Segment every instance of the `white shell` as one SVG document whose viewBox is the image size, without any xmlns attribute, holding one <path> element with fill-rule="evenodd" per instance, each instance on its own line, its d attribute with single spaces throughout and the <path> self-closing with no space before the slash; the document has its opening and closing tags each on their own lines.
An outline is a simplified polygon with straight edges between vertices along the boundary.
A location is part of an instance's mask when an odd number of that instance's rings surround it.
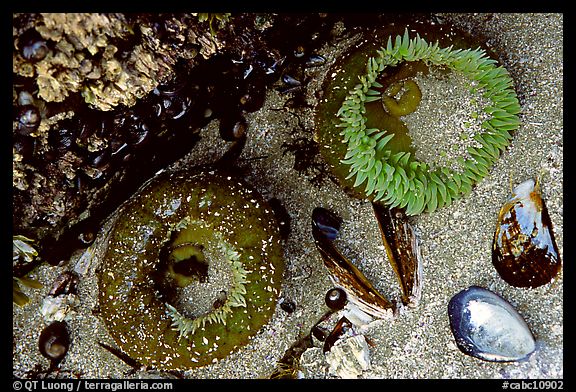
<svg viewBox="0 0 576 392">
<path fill-rule="evenodd" d="M 338 340 L 326 355 L 326 361 L 329 365 L 328 371 L 330 375 L 345 379 L 351 379 L 358 378 L 364 371 L 369 370 L 371 366 L 370 361 L 369 348 L 364 335 L 356 335 L 354 336 L 348 336 Z"/>
<path fill-rule="evenodd" d="M 56 297 L 47 296 L 43 301 L 40 311 L 45 321 L 48 323 L 55 321 L 62 321 L 71 317 L 74 313 L 73 308 L 79 304 L 79 300 L 77 296 L 73 294 L 62 294 Z"/>
</svg>

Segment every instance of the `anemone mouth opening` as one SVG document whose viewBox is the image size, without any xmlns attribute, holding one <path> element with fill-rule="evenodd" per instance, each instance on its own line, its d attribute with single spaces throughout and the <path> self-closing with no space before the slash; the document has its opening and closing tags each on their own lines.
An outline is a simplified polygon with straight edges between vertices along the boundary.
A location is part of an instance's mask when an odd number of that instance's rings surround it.
<svg viewBox="0 0 576 392">
<path fill-rule="evenodd" d="M 170 240 L 163 247 L 160 256 L 160 263 L 154 279 L 158 292 L 165 303 L 174 307 L 182 315 L 188 318 L 196 318 L 204 316 L 217 309 L 233 286 L 233 275 L 230 264 L 224 254 L 211 246 L 206 247 L 202 244 L 194 243 L 181 243 L 174 245 L 181 232 L 174 232 Z"/>
<path fill-rule="evenodd" d="M 431 67 L 422 61 L 405 61 L 396 65 L 385 68 L 376 80 L 381 87 L 373 86 L 373 90 L 380 95 L 380 99 L 365 103 L 366 127 L 371 128 L 385 129 L 395 136 L 387 143 L 387 148 L 394 153 L 405 152 L 416 154 L 416 147 L 413 141 L 413 134 L 403 118 L 419 110 L 422 98 L 422 92 L 416 77 L 427 77 L 431 72 Z M 435 77 L 441 78 L 449 72 L 446 67 L 434 66 Z M 381 151 L 377 151 L 375 156 L 378 160 L 383 158 Z"/>
<path fill-rule="evenodd" d="M 168 262 L 168 268 L 167 272 L 175 279 L 181 288 L 196 280 L 205 284 L 208 280 L 208 271 L 209 265 L 203 252 L 204 248 L 202 245 L 186 243 L 177 246 L 171 249 Z"/>
<path fill-rule="evenodd" d="M 446 168 L 461 175 L 466 169 L 458 158 L 473 159 L 468 151 L 468 147 L 483 148 L 482 144 L 474 138 L 483 132 L 482 123 L 491 117 L 483 110 L 490 105 L 490 100 L 483 97 L 485 90 L 479 87 L 477 82 L 469 79 L 464 73 L 439 64 L 427 64 L 422 61 L 404 61 L 392 67 L 386 68 L 376 80 L 382 87 L 373 87 L 374 91 L 380 93 L 381 100 L 366 103 L 366 127 L 384 129 L 395 136 L 387 143 L 387 150 L 394 154 L 401 152 L 410 153 L 417 161 L 425 163 L 432 170 Z M 375 159 L 380 160 L 384 158 L 384 151 L 376 151 Z"/>
<path fill-rule="evenodd" d="M 161 248 L 158 267 L 153 277 L 155 287 L 167 308 L 167 313 L 172 319 L 174 328 L 183 336 L 193 333 L 199 326 L 212 322 L 225 323 L 227 315 L 237 306 L 246 306 L 244 298 L 247 271 L 243 269 L 239 261 L 240 255 L 224 238 L 203 222 L 184 222 L 171 232 L 170 237 Z"/>
</svg>

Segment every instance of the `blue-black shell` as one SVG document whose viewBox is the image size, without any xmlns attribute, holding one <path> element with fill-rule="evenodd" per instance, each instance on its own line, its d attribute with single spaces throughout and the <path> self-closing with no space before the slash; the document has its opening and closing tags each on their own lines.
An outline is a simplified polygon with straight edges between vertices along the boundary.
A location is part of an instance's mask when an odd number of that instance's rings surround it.
<svg viewBox="0 0 576 392">
<path fill-rule="evenodd" d="M 461 351 L 468 355 L 488 361 L 500 362 L 517 361 L 524 359 L 534 351 L 536 347 L 534 338 L 527 324 L 514 307 L 501 297 L 486 289 L 476 286 L 472 286 L 454 295 L 450 301 L 448 307 L 448 314 L 451 329 L 458 347 Z"/>
</svg>

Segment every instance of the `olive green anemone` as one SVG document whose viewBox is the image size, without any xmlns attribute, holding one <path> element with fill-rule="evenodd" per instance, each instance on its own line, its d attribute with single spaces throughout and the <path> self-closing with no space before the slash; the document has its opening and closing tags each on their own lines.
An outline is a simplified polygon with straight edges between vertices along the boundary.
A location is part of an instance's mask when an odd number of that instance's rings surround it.
<svg viewBox="0 0 576 392">
<path fill-rule="evenodd" d="M 359 76 L 359 83 L 349 90 L 336 114 L 338 121 L 335 126 L 341 128 L 340 139 L 347 147 L 344 158 L 339 161 L 349 168 L 347 179 L 354 179 L 353 188 L 364 187 L 365 196 L 390 206 L 405 208 L 407 214 L 414 215 L 426 211 L 431 212 L 470 192 L 473 185 L 487 175 L 490 168 L 510 142 L 512 137 L 511 132 L 518 128 L 520 107 L 513 86 L 513 81 L 505 68 L 500 66 L 481 49 L 455 49 L 451 46 L 440 48 L 438 42 L 430 44 L 418 35 L 411 39 L 406 29 L 403 36 L 389 37 L 386 47 L 376 50 L 376 55 L 367 59 L 366 74 Z M 458 72 L 470 81 L 469 89 L 481 93 L 487 104 L 482 108 L 486 115 L 479 132 L 472 137 L 479 143 L 467 148 L 467 157 L 455 157 L 455 165 L 442 165 L 434 166 L 416 159 L 413 152 L 404 144 L 393 141 L 397 136 L 394 130 L 371 127 L 366 110 L 366 103 L 381 100 L 387 109 L 398 109 L 404 99 L 409 110 L 399 112 L 402 116 L 414 110 L 421 98 L 417 87 L 407 85 L 405 95 L 396 100 L 390 99 L 389 89 L 399 90 L 398 86 L 392 86 L 383 92 L 383 86 L 378 80 L 386 70 L 406 62 L 420 62 L 428 66 L 438 66 L 453 72 Z M 326 140 L 319 140 L 326 144 Z"/>
<path fill-rule="evenodd" d="M 103 257 L 97 273 L 98 277 L 100 315 L 111 336 L 123 352 L 144 366 L 160 370 L 185 370 L 214 363 L 247 344 L 272 317 L 281 286 L 284 264 L 278 228 L 272 211 L 262 197 L 246 183 L 231 176 L 212 171 L 163 172 L 149 182 L 121 206 L 112 225 Z"/>
</svg>

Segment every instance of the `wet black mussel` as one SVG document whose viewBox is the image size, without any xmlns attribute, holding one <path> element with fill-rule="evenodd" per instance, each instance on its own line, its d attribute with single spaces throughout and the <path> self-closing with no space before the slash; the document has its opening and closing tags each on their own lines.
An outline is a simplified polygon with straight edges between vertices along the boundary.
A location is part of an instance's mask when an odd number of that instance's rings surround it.
<svg viewBox="0 0 576 392">
<path fill-rule="evenodd" d="M 219 132 L 222 139 L 226 141 L 233 141 L 238 140 L 243 137 L 246 133 L 248 125 L 245 119 L 241 114 L 237 113 L 236 115 L 230 115 L 224 116 L 220 119 Z"/>
<path fill-rule="evenodd" d="M 463 353 L 486 361 L 499 362 L 519 361 L 529 356 L 536 348 L 534 337 L 525 321 L 512 305 L 496 294 L 486 289 L 476 286 L 472 286 L 455 295 L 450 301 L 448 307 L 448 314 L 451 329 L 458 347 Z"/>
<path fill-rule="evenodd" d="M 287 85 L 291 87 L 297 87 L 302 85 L 302 82 L 301 82 L 295 78 L 290 75 L 286 74 L 285 73 L 282 77 L 282 81 Z"/>
<path fill-rule="evenodd" d="M 353 327 L 353 323 L 345 317 L 342 317 L 337 323 L 335 327 L 325 339 L 323 348 L 323 352 L 325 353 L 331 350 L 331 349 L 339 338 L 343 336 Z"/>
<path fill-rule="evenodd" d="M 29 135 L 37 130 L 40 124 L 41 120 L 41 116 L 39 110 L 35 106 L 31 105 L 26 105 L 21 107 L 18 114 L 18 134 L 25 136 Z"/>
<path fill-rule="evenodd" d="M 351 302 L 358 302 L 362 311 L 377 317 L 382 317 L 388 308 L 396 311 L 396 306 L 380 294 L 360 271 L 334 246 L 333 242 L 338 235 L 342 221 L 339 217 L 330 211 L 323 208 L 314 208 L 312 215 L 313 234 L 317 248 L 320 252 L 336 286 L 344 289 L 350 297 Z M 418 304 L 421 294 L 423 261 L 415 231 L 408 221 L 406 214 L 399 208 L 389 208 L 377 203 L 372 203 L 373 209 L 378 223 L 389 261 L 399 281 L 402 291 L 402 304 L 413 307 Z"/>
<path fill-rule="evenodd" d="M 311 67 L 320 66 L 326 63 L 326 59 L 322 56 L 318 55 L 312 55 L 306 60 L 305 64 L 307 67 Z"/>
<path fill-rule="evenodd" d="M 312 221 L 314 230 L 313 233 L 318 233 L 327 239 L 332 240 L 336 239 L 340 229 L 342 223 L 342 219 L 330 211 L 323 208 L 315 208 L 312 213 Z"/>
<path fill-rule="evenodd" d="M 50 290 L 48 294 L 53 297 L 56 297 L 63 294 L 75 294 L 76 292 L 79 279 L 78 275 L 74 272 L 66 271 L 57 277 L 54 281 Z"/>
<path fill-rule="evenodd" d="M 530 179 L 513 188 L 513 195 L 502 207 L 498 217 L 493 243 L 492 261 L 494 266 L 502 278 L 512 286 L 534 288 L 549 283 L 559 273 L 561 266 L 560 254 L 555 240 L 551 222 L 545 203 L 541 196 L 539 184 Z"/>
<path fill-rule="evenodd" d="M 302 87 L 302 82 L 294 77 L 288 74 L 284 74 L 281 78 L 282 84 L 282 86 L 278 88 L 278 91 L 283 94 L 288 93 L 294 92 Z"/>
<path fill-rule="evenodd" d="M 46 57 L 50 50 L 46 42 L 40 35 L 37 31 L 32 29 L 27 31 L 22 34 L 19 40 L 20 52 L 23 58 L 32 62 L 36 62 L 40 61 Z"/>
<path fill-rule="evenodd" d="M 280 304 L 281 309 L 290 314 L 294 312 L 296 309 L 296 305 L 293 301 L 289 300 L 283 300 Z"/>
</svg>

